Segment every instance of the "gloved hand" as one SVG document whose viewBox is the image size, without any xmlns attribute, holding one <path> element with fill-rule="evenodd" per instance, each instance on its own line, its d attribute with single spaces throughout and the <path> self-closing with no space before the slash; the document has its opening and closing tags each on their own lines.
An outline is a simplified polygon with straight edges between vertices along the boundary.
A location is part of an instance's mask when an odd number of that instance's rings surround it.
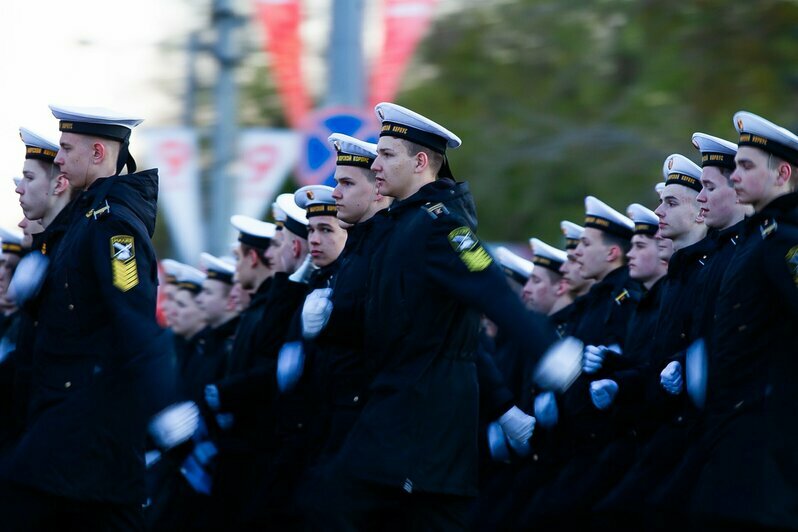
<svg viewBox="0 0 798 532">
<path fill-rule="evenodd" d="M 281 392 L 291 391 L 302 375 L 305 357 L 302 342 L 296 341 L 284 344 L 279 352 L 276 375 L 278 387 Z"/>
<path fill-rule="evenodd" d="M 19 306 L 28 300 L 36 296 L 45 279 L 49 263 L 49 258 L 37 250 L 28 254 L 21 259 L 18 264 L 7 290 L 9 298 L 13 300 Z"/>
<path fill-rule="evenodd" d="M 220 429 L 225 430 L 229 430 L 233 426 L 234 420 L 234 415 L 231 413 L 221 413 L 216 415 L 216 422 Z"/>
<path fill-rule="evenodd" d="M 333 307 L 331 299 L 332 289 L 328 288 L 320 288 L 312 291 L 305 299 L 301 315 L 303 336 L 306 339 L 315 339 L 326 325 L 330 317 Z"/>
<path fill-rule="evenodd" d="M 535 418 L 526 414 L 516 406 L 513 406 L 504 414 L 500 417 L 498 421 L 508 438 L 515 440 L 521 443 L 528 441 L 533 432 L 535 423 Z"/>
<path fill-rule="evenodd" d="M 194 456 L 201 465 L 207 465 L 218 453 L 218 449 L 212 441 L 206 440 L 196 444 L 193 451 Z"/>
<path fill-rule="evenodd" d="M 598 410 L 605 410 L 610 407 L 614 400 L 619 388 L 616 381 L 608 379 L 599 380 L 591 382 L 590 387 L 591 400 Z"/>
<path fill-rule="evenodd" d="M 535 396 L 534 409 L 535 417 L 542 427 L 550 428 L 557 424 L 558 420 L 558 409 L 555 396 L 553 392 L 545 392 Z"/>
<path fill-rule="evenodd" d="M 313 264 L 311 260 L 311 256 L 312 255 L 308 254 L 303 262 L 298 269 L 289 276 L 289 280 L 296 283 L 300 283 L 307 284 L 309 280 L 311 275 L 316 268 Z"/>
<path fill-rule="evenodd" d="M 582 369 L 585 373 L 591 374 L 597 372 L 603 365 L 606 351 L 606 347 L 602 345 L 599 346 L 591 345 L 586 346 L 583 354 Z"/>
<path fill-rule="evenodd" d="M 218 389 L 214 384 L 210 384 L 205 387 L 204 391 L 204 395 L 205 401 L 208 406 L 211 410 L 215 412 L 220 409 L 220 401 Z"/>
<path fill-rule="evenodd" d="M 679 361 L 671 361 L 660 374 L 661 381 L 661 385 L 665 391 L 673 395 L 677 395 L 681 393 L 683 389 L 682 367 Z"/>
<path fill-rule="evenodd" d="M 155 443 L 162 449 L 170 449 L 188 440 L 192 436 L 199 425 L 200 413 L 198 406 L 191 400 L 171 405 L 154 416 L 149 425 L 149 431 Z"/>
<path fill-rule="evenodd" d="M 543 355 L 535 368 L 534 381 L 540 388 L 547 390 L 556 390 L 563 392 L 567 390 L 579 376 L 582 370 L 582 364 L 583 342 L 573 337 L 567 337 L 553 343 Z"/>
<path fill-rule="evenodd" d="M 507 440 L 505 432 L 501 427 L 498 422 L 493 422 L 487 426 L 487 435 L 489 451 L 494 461 L 497 461 L 509 463 L 510 459 L 510 454 L 507 444 Z"/>
<path fill-rule="evenodd" d="M 508 437 L 507 442 L 515 453 L 517 455 L 521 457 L 526 457 L 531 451 L 531 446 L 528 440 L 524 442 L 519 441 Z"/>
</svg>

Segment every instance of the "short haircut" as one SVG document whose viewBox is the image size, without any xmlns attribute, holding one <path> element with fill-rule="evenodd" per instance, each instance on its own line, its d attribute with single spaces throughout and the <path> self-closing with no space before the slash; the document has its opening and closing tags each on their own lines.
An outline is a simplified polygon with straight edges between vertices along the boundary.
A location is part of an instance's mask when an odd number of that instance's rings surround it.
<svg viewBox="0 0 798 532">
<path fill-rule="evenodd" d="M 798 168 L 791 163 L 769 152 L 769 155 L 767 165 L 769 170 L 778 170 L 779 166 L 786 163 L 791 167 L 790 188 L 791 191 L 795 191 L 798 187 Z"/>
<path fill-rule="evenodd" d="M 250 251 L 254 251 L 260 263 L 270 268 L 273 266 L 272 262 L 266 255 L 266 250 L 258 248 L 242 243 L 240 244 L 243 255 L 248 255 Z M 271 240 L 270 243 L 271 246 Z"/>
<path fill-rule="evenodd" d="M 605 231 L 601 231 L 603 243 L 607 246 L 617 246 L 622 250 L 621 256 L 625 264 L 626 261 L 626 254 L 630 251 L 631 247 L 631 240 L 609 233 Z"/>
<path fill-rule="evenodd" d="M 419 153 L 422 152 L 426 154 L 429 161 L 429 165 L 435 175 L 439 173 L 443 165 L 444 155 L 424 146 L 417 144 L 405 139 L 399 139 L 405 147 L 408 154 L 414 156 Z"/>
</svg>

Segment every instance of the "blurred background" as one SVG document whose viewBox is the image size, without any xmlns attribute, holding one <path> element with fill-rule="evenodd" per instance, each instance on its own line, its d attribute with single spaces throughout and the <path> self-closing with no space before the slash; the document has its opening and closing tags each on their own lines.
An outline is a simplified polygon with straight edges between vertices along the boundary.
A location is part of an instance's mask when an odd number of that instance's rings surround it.
<svg viewBox="0 0 798 532">
<path fill-rule="evenodd" d="M 202 250 L 225 253 L 234 237 L 226 220 L 235 212 L 267 219 L 273 196 L 302 184 L 329 182 L 335 163 L 326 139 L 333 130 L 376 141 L 375 103 L 387 100 L 405 105 L 445 125 L 463 139 L 463 147 L 449 154 L 455 176 L 469 182 L 477 202 L 482 239 L 523 244 L 531 236 L 561 246 L 560 219 L 582 223 L 584 195 L 594 194 L 622 212 L 633 201 L 655 207 L 654 185 L 662 179 L 662 163 L 671 152 L 699 160 L 690 138 L 696 130 L 736 141 L 732 113 L 745 108 L 798 132 L 798 1 L 648 0 L 256 0 L 91 0 L 26 2 L 11 0 L 0 6 L 0 62 L 3 66 L 0 134 L 0 225 L 12 227 L 22 218 L 11 178 L 20 175 L 24 153 L 17 129 L 23 125 L 58 141 L 57 123 L 47 104 L 103 106 L 138 114 L 147 120 L 133 133 L 131 149 L 141 168 L 158 166 L 161 173 L 160 215 L 155 242 L 160 255 L 194 263 Z"/>
</svg>

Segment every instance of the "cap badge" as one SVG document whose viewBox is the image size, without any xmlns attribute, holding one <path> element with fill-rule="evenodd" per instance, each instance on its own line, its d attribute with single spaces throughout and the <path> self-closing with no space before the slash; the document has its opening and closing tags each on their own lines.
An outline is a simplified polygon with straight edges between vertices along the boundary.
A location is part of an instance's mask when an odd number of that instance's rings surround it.
<svg viewBox="0 0 798 532">
<path fill-rule="evenodd" d="M 313 191 L 307 189 L 306 194 L 308 200 L 312 200 L 314 199 L 314 195 Z"/>
<path fill-rule="evenodd" d="M 673 166 L 673 158 L 670 158 L 668 161 L 668 169 L 671 170 Z"/>
<path fill-rule="evenodd" d="M 743 120 L 740 118 L 738 118 L 737 123 L 739 130 L 743 130 Z"/>
</svg>

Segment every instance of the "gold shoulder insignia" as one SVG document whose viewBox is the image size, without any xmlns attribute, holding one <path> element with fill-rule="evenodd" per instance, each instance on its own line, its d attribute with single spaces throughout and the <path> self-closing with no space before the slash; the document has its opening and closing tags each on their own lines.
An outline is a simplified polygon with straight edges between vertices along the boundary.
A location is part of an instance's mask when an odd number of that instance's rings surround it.
<svg viewBox="0 0 798 532">
<path fill-rule="evenodd" d="M 117 235 L 110 238 L 110 248 L 113 285 L 121 291 L 126 292 L 138 285 L 139 281 L 137 271 L 137 266 L 135 256 L 134 237 L 129 235 Z"/>
<path fill-rule="evenodd" d="M 467 226 L 462 226 L 455 229 L 449 233 L 448 238 L 451 245 L 455 252 L 457 252 L 469 271 L 476 272 L 486 269 L 492 262 L 491 256 L 487 253 L 471 230 Z"/>
<path fill-rule="evenodd" d="M 40 252 L 43 254 L 41 255 L 46 255 L 47 253 L 47 246 L 46 242 L 44 242 L 41 247 Z"/>
<path fill-rule="evenodd" d="M 785 256 L 786 261 L 796 287 L 798 287 L 798 244 L 789 250 Z"/>
<path fill-rule="evenodd" d="M 435 219 L 444 214 L 448 214 L 449 212 L 445 205 L 441 202 L 433 204 L 431 202 L 424 205 L 423 207 L 432 218 Z"/>
<path fill-rule="evenodd" d="M 106 199 L 103 207 L 96 209 L 91 209 L 85 213 L 85 217 L 88 218 L 93 216 L 94 220 L 96 220 L 100 217 L 110 213 L 110 207 Z"/>
<path fill-rule="evenodd" d="M 778 224 L 775 220 L 771 219 L 766 219 L 760 226 L 760 232 L 763 239 L 767 238 L 778 229 Z"/>
<path fill-rule="evenodd" d="M 625 289 L 623 291 L 614 298 L 616 304 L 621 305 L 624 301 L 630 297 L 630 296 L 629 292 Z"/>
</svg>

